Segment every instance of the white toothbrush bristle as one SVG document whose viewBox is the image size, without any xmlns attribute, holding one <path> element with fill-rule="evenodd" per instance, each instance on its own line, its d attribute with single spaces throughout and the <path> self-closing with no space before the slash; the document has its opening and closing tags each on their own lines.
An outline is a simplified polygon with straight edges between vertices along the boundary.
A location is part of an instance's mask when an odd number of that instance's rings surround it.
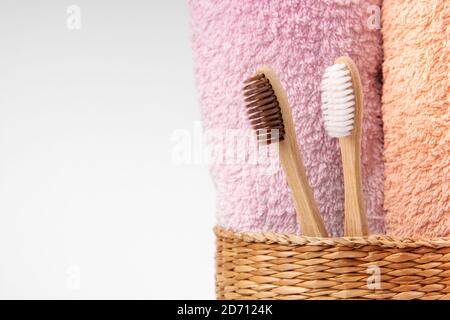
<svg viewBox="0 0 450 320">
<path fill-rule="evenodd" d="M 355 99 L 351 76 L 350 72 L 345 64 L 334 64 L 326 69 L 323 76 L 321 86 L 322 96 L 322 113 L 326 130 L 329 136 L 334 137 L 342 137 L 350 135 L 352 131 L 354 123 Z"/>
</svg>

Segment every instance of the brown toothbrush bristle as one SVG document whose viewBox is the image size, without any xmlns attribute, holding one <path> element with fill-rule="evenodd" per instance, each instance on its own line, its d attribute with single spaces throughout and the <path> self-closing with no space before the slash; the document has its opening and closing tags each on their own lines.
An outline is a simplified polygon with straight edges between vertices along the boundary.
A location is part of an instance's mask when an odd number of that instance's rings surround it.
<svg viewBox="0 0 450 320">
<path fill-rule="evenodd" d="M 251 125 L 256 131 L 257 138 L 259 142 L 268 144 L 282 141 L 284 140 L 285 132 L 280 106 L 277 98 L 270 82 L 265 76 L 264 74 L 259 74 L 246 80 L 243 88 L 248 117 Z"/>
</svg>

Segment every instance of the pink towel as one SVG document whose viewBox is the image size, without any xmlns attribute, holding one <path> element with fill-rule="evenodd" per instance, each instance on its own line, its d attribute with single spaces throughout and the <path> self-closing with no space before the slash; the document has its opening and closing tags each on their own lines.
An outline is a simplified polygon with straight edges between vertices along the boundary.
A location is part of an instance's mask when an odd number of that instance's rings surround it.
<svg viewBox="0 0 450 320">
<path fill-rule="evenodd" d="M 318 205 L 328 230 L 332 236 L 340 236 L 343 232 L 343 180 L 338 142 L 326 136 L 321 116 L 320 83 L 324 69 L 333 63 L 338 56 L 347 55 L 354 59 L 360 70 L 365 95 L 362 155 L 364 188 L 370 231 L 376 233 L 384 233 L 384 221 L 382 213 L 383 184 L 382 151 L 383 147 L 380 102 L 380 68 L 382 57 L 380 29 L 376 28 L 377 10 L 380 0 L 275 0 L 271 1 L 249 0 L 192 0 L 190 3 L 196 76 L 203 117 L 203 124 L 207 134 L 214 129 L 216 133 L 209 138 L 211 146 L 227 144 L 225 136 L 216 131 L 231 129 L 249 129 L 242 96 L 242 84 L 259 66 L 268 65 L 276 70 L 287 92 L 296 125 L 297 135 L 307 173 Z M 287 184 L 283 172 L 278 163 L 274 170 L 263 170 L 265 165 L 246 162 L 234 163 L 215 160 L 211 165 L 211 172 L 217 189 L 218 225 L 238 231 L 300 233 Z M 240 151 L 247 158 L 252 152 L 244 148 Z"/>
</svg>

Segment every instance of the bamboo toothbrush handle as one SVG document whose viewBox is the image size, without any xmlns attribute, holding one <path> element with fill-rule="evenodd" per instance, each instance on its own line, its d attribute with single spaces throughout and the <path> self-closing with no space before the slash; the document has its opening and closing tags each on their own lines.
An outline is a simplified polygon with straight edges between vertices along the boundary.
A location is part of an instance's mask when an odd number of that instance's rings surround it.
<svg viewBox="0 0 450 320">
<path fill-rule="evenodd" d="M 362 122 L 363 100 L 361 81 L 357 67 L 351 59 L 347 57 L 341 57 L 336 60 L 336 63 L 345 63 L 350 71 L 353 85 L 355 100 L 354 126 L 351 135 L 339 139 L 343 168 L 345 196 L 345 213 L 344 236 L 364 236 L 368 235 L 368 227 L 364 201 L 364 197 L 362 189 L 361 166 L 361 140 Z"/>
<path fill-rule="evenodd" d="M 258 72 L 263 73 L 268 78 L 277 97 L 281 111 L 285 132 L 285 140 L 279 143 L 279 152 L 280 160 L 286 176 L 288 184 L 291 190 L 293 200 L 301 230 L 303 235 L 319 237 L 328 237 L 327 232 L 314 199 L 313 193 L 308 182 L 303 163 L 300 153 L 295 132 L 295 128 L 286 94 L 275 72 L 269 67 L 258 68 Z"/>
<path fill-rule="evenodd" d="M 309 185 L 307 177 L 304 169 L 303 162 L 296 148 L 289 137 L 285 137 L 287 141 L 280 142 L 279 149 L 280 160 L 286 176 L 288 184 L 291 190 L 293 200 L 301 230 L 303 235 L 319 237 L 328 237 L 327 232 L 323 223 L 314 199 L 313 193 Z"/>
<path fill-rule="evenodd" d="M 348 137 L 340 138 L 341 155 L 343 164 L 344 185 L 345 193 L 345 213 L 344 236 L 364 236 L 368 235 L 367 217 L 366 216 L 364 201 L 364 197 L 362 191 L 362 182 L 360 168 L 359 152 L 356 154 L 355 150 L 358 144 L 354 136 L 353 135 Z"/>
</svg>

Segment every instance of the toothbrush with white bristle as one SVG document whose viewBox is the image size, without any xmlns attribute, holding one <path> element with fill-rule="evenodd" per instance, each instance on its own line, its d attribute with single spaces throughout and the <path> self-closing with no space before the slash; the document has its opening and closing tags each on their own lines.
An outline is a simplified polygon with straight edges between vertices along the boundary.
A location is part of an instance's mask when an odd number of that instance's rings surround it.
<svg viewBox="0 0 450 320">
<path fill-rule="evenodd" d="M 361 154 L 361 136 L 362 120 L 363 98 L 361 82 L 358 70 L 354 62 L 348 57 L 344 56 L 336 59 L 335 64 L 326 69 L 323 76 L 321 89 L 322 91 L 322 113 L 326 130 L 329 136 L 339 138 L 343 168 L 345 196 L 345 213 L 344 236 L 364 236 L 368 235 L 367 219 L 362 188 L 360 152 Z"/>
</svg>

